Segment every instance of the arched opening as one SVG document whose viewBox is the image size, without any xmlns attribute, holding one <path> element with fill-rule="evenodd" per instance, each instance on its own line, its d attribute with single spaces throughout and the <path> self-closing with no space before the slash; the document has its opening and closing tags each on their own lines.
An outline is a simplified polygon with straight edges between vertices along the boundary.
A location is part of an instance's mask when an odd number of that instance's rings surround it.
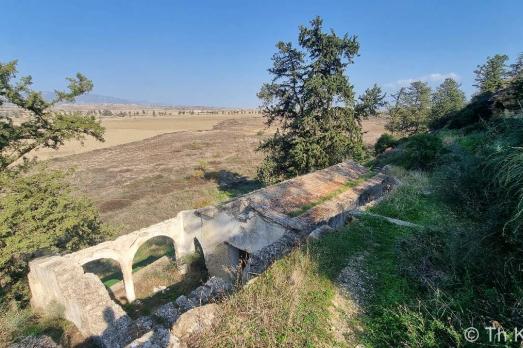
<svg viewBox="0 0 523 348">
<path fill-rule="evenodd" d="M 137 301 L 129 304 L 124 307 L 131 317 L 137 317 L 149 313 L 157 307 L 165 303 L 174 301 L 178 296 L 187 294 L 207 280 L 207 273 L 201 247 L 195 239 L 195 253 L 181 257 L 176 257 L 174 244 L 171 238 L 162 236 L 152 238 L 140 246 L 136 252 L 133 261 L 133 282 Z"/>
<path fill-rule="evenodd" d="M 230 270 L 234 277 L 237 284 L 242 283 L 243 275 L 244 271 L 249 261 L 250 255 L 247 251 L 240 249 L 226 242 L 225 244 L 227 247 L 229 260 Z"/>
<path fill-rule="evenodd" d="M 121 267 L 118 261 L 108 258 L 101 258 L 86 263 L 82 265 L 85 273 L 92 273 L 98 276 L 108 291 L 113 300 L 121 305 L 128 303 L 125 292 L 123 288 L 123 276 Z M 118 291 L 121 287 L 122 291 Z"/>
</svg>

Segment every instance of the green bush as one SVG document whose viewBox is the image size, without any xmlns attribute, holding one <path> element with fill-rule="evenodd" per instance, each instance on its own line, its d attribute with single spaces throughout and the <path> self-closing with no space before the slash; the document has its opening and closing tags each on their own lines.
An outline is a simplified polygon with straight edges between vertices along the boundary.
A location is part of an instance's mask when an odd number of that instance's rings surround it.
<svg viewBox="0 0 523 348">
<path fill-rule="evenodd" d="M 398 139 L 392 135 L 388 133 L 384 133 L 379 137 L 374 146 L 375 154 L 378 155 L 382 153 L 388 148 L 393 148 L 397 146 L 398 144 Z"/>
<path fill-rule="evenodd" d="M 448 115 L 444 117 L 433 120 L 429 125 L 429 129 L 440 129 L 444 127 L 447 127 L 451 129 L 458 129 L 470 126 L 481 121 L 485 121 L 491 119 L 493 115 L 492 108 L 492 93 L 487 92 L 476 96 L 462 109 L 454 113 Z"/>
<path fill-rule="evenodd" d="M 101 221 L 97 211 L 90 201 L 74 193 L 70 185 L 66 182 L 65 173 L 40 168 L 29 174 L 18 172 L 8 171 L 0 173 L 0 293 L 2 302 L 13 300 L 20 301 L 22 305 L 28 301 L 28 289 L 26 281 L 29 260 L 35 257 L 51 253 L 57 253 L 65 251 L 73 251 L 102 241 L 112 233 Z"/>
<path fill-rule="evenodd" d="M 437 164 L 441 157 L 446 151 L 442 141 L 439 137 L 429 134 L 417 134 L 402 141 L 395 152 L 380 160 L 380 163 L 388 163 L 401 166 L 407 169 L 414 169 L 427 170 L 432 168 Z"/>
</svg>

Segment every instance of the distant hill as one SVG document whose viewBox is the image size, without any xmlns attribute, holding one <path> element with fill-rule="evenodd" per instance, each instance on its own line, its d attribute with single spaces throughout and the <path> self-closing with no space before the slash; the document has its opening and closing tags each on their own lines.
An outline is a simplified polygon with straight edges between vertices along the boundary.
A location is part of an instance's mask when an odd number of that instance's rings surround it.
<svg viewBox="0 0 523 348">
<path fill-rule="evenodd" d="M 115 97 L 99 95 L 95 94 L 88 94 L 80 96 L 76 100 L 76 104 L 151 104 L 141 101 L 133 101 L 125 99 Z"/>
<path fill-rule="evenodd" d="M 141 101 L 134 101 L 121 98 L 114 97 L 88 93 L 77 98 L 75 104 L 142 104 L 147 105 L 152 103 Z M 55 96 L 54 92 L 42 92 L 44 99 L 48 100 L 52 100 Z"/>
<path fill-rule="evenodd" d="M 226 109 L 230 109 L 226 107 L 218 107 L 199 105 L 177 105 L 161 103 L 156 103 L 147 101 L 139 100 L 132 100 L 109 96 L 100 95 L 96 94 L 89 93 L 84 95 L 77 97 L 74 104 L 79 105 L 138 105 L 148 107 L 173 107 L 181 109 L 200 109 L 205 110 Z M 55 96 L 54 92 L 44 91 L 42 94 L 45 100 L 51 101 Z M 69 103 L 62 103 L 65 104 L 71 104 Z"/>
</svg>

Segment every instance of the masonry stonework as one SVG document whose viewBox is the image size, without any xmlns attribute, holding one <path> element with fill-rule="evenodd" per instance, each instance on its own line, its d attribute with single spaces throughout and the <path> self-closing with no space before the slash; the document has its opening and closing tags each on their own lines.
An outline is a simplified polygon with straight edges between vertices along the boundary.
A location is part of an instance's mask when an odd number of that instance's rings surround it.
<svg viewBox="0 0 523 348">
<path fill-rule="evenodd" d="M 171 238 L 177 259 L 195 252 L 195 245 L 201 246 L 209 274 L 214 279 L 213 284 L 225 284 L 234 280 L 240 261 L 239 252 L 249 255 L 247 263 L 242 269 L 244 281 L 263 272 L 271 263 L 282 256 L 319 226 L 326 225 L 335 228 L 345 224 L 352 211 L 380 197 L 396 184 L 392 178 L 384 174 L 379 174 L 349 189 L 339 190 L 350 182 L 360 178 L 369 171 L 351 160 L 331 167 L 253 192 L 216 206 L 179 212 L 176 217 L 103 243 L 70 254 L 36 259 L 30 262 L 29 284 L 32 294 L 32 304 L 35 309 L 45 311 L 51 306 L 59 306 L 63 311 L 64 317 L 76 326 L 85 337 L 94 337 L 104 347 L 121 347 L 136 338 L 129 335 L 131 328 L 138 333 L 136 321 L 131 320 L 122 308 L 112 300 L 100 279 L 94 274 L 84 272 L 82 266 L 91 261 L 108 258 L 118 262 L 122 270 L 126 297 L 130 303 L 135 300 L 132 266 L 133 259 L 139 247 L 152 238 L 160 236 Z M 194 303 L 196 299 L 186 298 L 176 302 L 176 315 L 192 307 L 180 304 Z M 328 201 L 315 205 L 322 197 L 340 191 L 344 191 Z M 210 294 L 216 292 L 212 285 L 204 284 L 201 288 L 202 293 Z M 293 215 L 307 205 L 314 206 L 298 216 Z"/>
</svg>

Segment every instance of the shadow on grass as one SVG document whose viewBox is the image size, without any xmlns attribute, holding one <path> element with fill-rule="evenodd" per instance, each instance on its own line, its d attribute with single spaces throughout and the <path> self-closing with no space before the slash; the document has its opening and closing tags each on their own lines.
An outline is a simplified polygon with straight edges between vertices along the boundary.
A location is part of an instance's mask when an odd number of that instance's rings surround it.
<svg viewBox="0 0 523 348">
<path fill-rule="evenodd" d="M 182 280 L 170 286 L 163 290 L 157 292 L 148 297 L 139 299 L 132 303 L 123 305 L 123 307 L 130 317 L 134 319 L 144 315 L 150 315 L 157 307 L 169 302 L 173 302 L 179 296 L 188 294 L 194 289 L 207 281 L 208 277 L 208 273 L 205 265 L 204 258 L 196 256 L 187 262 L 187 273 L 183 276 Z"/>
<path fill-rule="evenodd" d="M 205 180 L 213 181 L 219 186 L 219 190 L 227 194 L 230 198 L 234 198 L 261 188 L 264 187 L 260 181 L 253 179 L 249 179 L 249 178 L 238 173 L 226 170 L 219 170 L 217 171 L 207 171 L 204 176 Z"/>
<path fill-rule="evenodd" d="M 133 273 L 153 263 L 162 257 L 167 256 L 174 259 L 175 256 L 173 248 L 167 248 L 167 250 L 162 254 L 149 255 L 148 257 L 137 262 L 133 263 Z M 102 266 L 105 268 L 102 274 L 105 273 L 104 275 L 100 277 L 101 280 L 106 287 L 109 288 L 118 282 L 123 280 L 123 275 L 119 267 L 113 267 L 111 273 L 106 274 L 107 270 L 110 266 Z M 100 271 L 96 271 L 88 270 L 91 272 L 100 275 Z"/>
</svg>

